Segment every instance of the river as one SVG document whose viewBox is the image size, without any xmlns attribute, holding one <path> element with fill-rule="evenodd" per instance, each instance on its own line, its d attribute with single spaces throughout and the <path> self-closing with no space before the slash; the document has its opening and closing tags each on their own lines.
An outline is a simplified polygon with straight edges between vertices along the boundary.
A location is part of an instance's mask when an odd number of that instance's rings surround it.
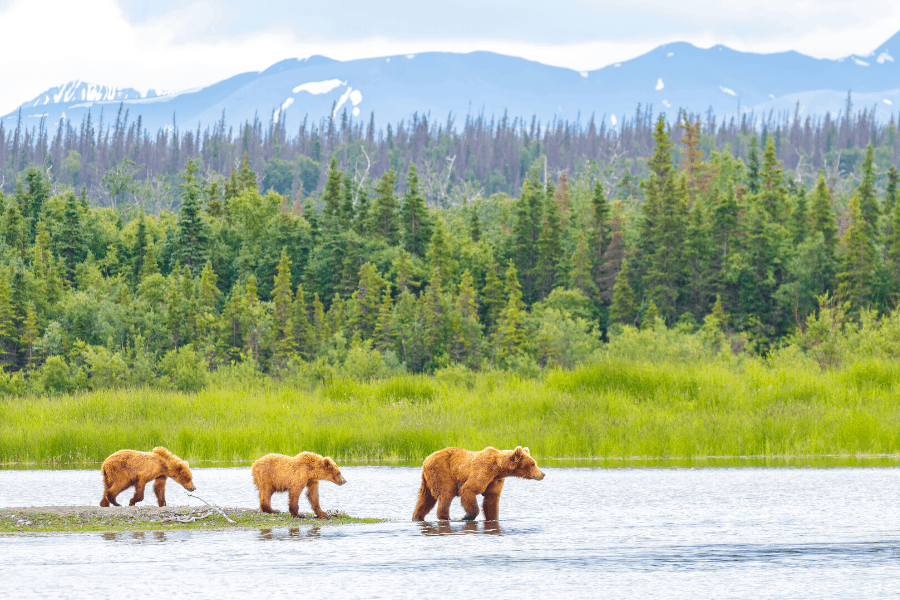
<svg viewBox="0 0 900 600">
<path fill-rule="evenodd" d="M 462 523 L 463 509 L 455 500 L 449 522 L 411 522 L 421 470 L 407 467 L 342 467 L 348 485 L 319 484 L 322 508 L 343 510 L 352 516 L 390 519 L 378 524 L 288 528 L 269 530 L 0 535 L 0 598 L 108 598 L 143 595 L 165 598 L 298 597 L 325 598 L 612 598 L 808 598 L 885 597 L 897 594 L 900 565 L 900 468 L 555 468 L 544 467 L 544 481 L 506 480 L 497 523 Z M 97 505 L 103 488 L 99 470 L 0 470 L 0 506 Z M 193 468 L 197 496 L 225 507 L 259 506 L 248 467 Z M 201 505 L 170 480 L 166 496 L 170 505 Z M 274 496 L 273 507 L 286 511 L 286 493 Z M 300 511 L 310 510 L 303 497 Z"/>
</svg>

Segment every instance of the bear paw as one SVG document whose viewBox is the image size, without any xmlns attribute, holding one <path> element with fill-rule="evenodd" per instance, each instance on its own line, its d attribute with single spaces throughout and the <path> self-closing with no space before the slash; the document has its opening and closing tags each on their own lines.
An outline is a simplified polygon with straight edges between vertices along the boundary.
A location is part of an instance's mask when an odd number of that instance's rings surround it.
<svg viewBox="0 0 900 600">
<path fill-rule="evenodd" d="M 477 516 L 476 514 L 466 514 L 463 519 L 463 521 L 474 521 Z"/>
</svg>

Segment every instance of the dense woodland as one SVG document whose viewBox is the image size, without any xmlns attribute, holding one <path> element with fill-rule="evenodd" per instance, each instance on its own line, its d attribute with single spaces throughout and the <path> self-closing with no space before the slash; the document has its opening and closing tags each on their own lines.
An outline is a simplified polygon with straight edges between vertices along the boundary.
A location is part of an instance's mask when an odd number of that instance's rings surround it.
<svg viewBox="0 0 900 600">
<path fill-rule="evenodd" d="M 0 353 L 6 371 L 0 381 L 5 394 L 153 384 L 197 390 L 215 370 L 240 368 L 281 376 L 288 373 L 322 381 L 349 370 L 361 377 L 452 369 L 509 369 L 524 373 L 589 360 L 609 338 L 640 328 L 671 328 L 701 336 L 716 352 L 765 354 L 782 342 L 802 335 L 810 347 L 819 343 L 809 335 L 829 315 L 835 328 L 890 319 L 900 288 L 900 206 L 897 202 L 896 129 L 879 127 L 870 115 L 813 123 L 769 122 L 760 134 L 732 123 L 712 131 L 686 113 L 673 126 L 661 114 L 652 126 L 642 112 L 617 131 L 562 123 L 545 128 L 470 118 L 460 132 L 416 118 L 384 136 L 347 121 L 285 138 L 284 128 L 244 127 L 237 142 L 218 127 L 197 146 L 200 131 L 149 140 L 121 114 L 113 127 L 76 131 L 64 123 L 55 139 L 25 137 L 6 160 L 8 173 L 23 168 L 11 190 L 0 194 Z M 457 155 L 452 177 L 470 167 L 483 187 L 499 169 L 508 169 L 504 185 L 518 188 L 518 195 L 472 193 L 450 201 L 427 197 L 422 166 Z M 157 169 L 178 174 L 178 211 L 140 201 L 141 174 Z M 806 147 L 823 164 L 810 185 L 785 169 Z M 831 170 L 826 157 L 859 151 L 859 165 L 851 171 Z M 618 176 L 596 159 L 620 151 L 632 165 Z M 301 165 L 326 162 L 320 181 L 307 189 Z M 90 158 L 60 182 L 56 177 L 73 153 Z M 280 163 L 290 164 L 291 186 L 275 186 Z M 103 203 L 91 195 L 98 178 L 109 194 Z M 372 160 L 363 168 L 354 157 L 356 151 Z M 746 160 L 727 151 L 746 147 Z"/>
<path fill-rule="evenodd" d="M 268 121 L 258 119 L 235 126 L 227 125 L 224 112 L 220 121 L 202 129 L 199 123 L 181 128 L 173 116 L 173 125 L 152 133 L 122 103 L 116 112 L 89 113 L 79 124 L 64 120 L 27 129 L 20 124 L 0 123 L 0 189 L 9 193 L 29 165 L 38 165 L 57 188 L 86 186 L 89 199 L 104 206 L 140 204 L 148 213 L 176 209 L 180 200 L 178 175 L 192 158 L 204 178 L 221 179 L 239 166 L 245 154 L 262 188 L 293 197 L 323 191 L 331 156 L 357 181 L 379 178 L 393 167 L 402 190 L 410 163 L 416 163 L 421 192 L 430 204 L 447 207 L 477 196 L 498 193 L 517 195 L 535 159 L 545 157 L 548 172 L 553 178 L 565 170 L 572 175 L 591 160 L 601 166 L 606 185 L 627 187 L 649 172 L 647 160 L 654 150 L 654 106 L 638 107 L 633 115 L 541 122 L 537 120 L 482 114 L 441 118 L 416 114 L 394 126 L 376 129 L 374 112 L 366 119 L 355 120 L 346 111 L 316 123 L 306 119 L 289 127 L 290 117 Z M 876 162 L 882 172 L 900 157 L 897 116 L 880 112 L 878 106 L 855 108 L 849 92 L 845 107 L 838 115 L 801 116 L 799 103 L 793 113 L 744 114 L 717 118 L 711 109 L 704 114 L 669 113 L 671 139 L 678 140 L 684 135 L 683 122 L 699 125 L 700 148 L 707 156 L 714 149 L 748 162 L 751 136 L 758 136 L 761 149 L 772 136 L 776 154 L 789 179 L 815 186 L 818 170 L 823 169 L 831 185 L 840 184 L 842 193 L 855 186 L 868 143 L 876 148 Z M 678 164 L 683 145 L 675 143 L 673 158 Z"/>
</svg>

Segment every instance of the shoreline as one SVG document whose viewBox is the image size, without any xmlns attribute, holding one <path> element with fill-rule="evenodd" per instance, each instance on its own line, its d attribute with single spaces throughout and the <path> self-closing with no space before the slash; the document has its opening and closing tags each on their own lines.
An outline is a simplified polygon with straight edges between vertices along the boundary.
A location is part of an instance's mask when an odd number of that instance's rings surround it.
<svg viewBox="0 0 900 600">
<path fill-rule="evenodd" d="M 255 509 L 219 507 L 234 523 L 230 523 L 216 510 L 208 506 L 199 507 L 193 506 L 127 506 L 103 508 L 96 506 L 49 506 L 45 507 L 18 507 L 0 508 L 0 535 L 46 533 L 53 533 L 169 531 L 207 531 L 233 529 L 268 529 L 307 526 L 328 526 L 385 522 L 385 519 L 355 518 L 337 511 L 327 511 L 330 519 L 319 519 L 308 513 L 301 513 L 301 518 L 294 518 L 288 513 L 267 514 Z"/>
</svg>

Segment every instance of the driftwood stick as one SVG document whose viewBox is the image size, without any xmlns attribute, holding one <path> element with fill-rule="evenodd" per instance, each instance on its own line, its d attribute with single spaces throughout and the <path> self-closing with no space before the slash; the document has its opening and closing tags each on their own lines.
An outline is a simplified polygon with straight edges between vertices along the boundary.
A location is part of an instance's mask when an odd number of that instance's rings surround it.
<svg viewBox="0 0 900 600">
<path fill-rule="evenodd" d="M 173 521 L 181 523 L 190 523 L 195 521 L 204 519 L 212 515 L 213 511 L 211 510 L 201 515 L 196 515 L 189 517 L 182 518 L 175 516 L 164 519 L 162 521 Z"/>
<path fill-rule="evenodd" d="M 207 502 L 201 498 L 193 494 L 187 493 L 188 496 L 195 498 L 199 500 L 205 504 L 218 512 L 226 519 L 226 521 L 232 524 L 236 524 L 236 522 L 227 516 L 221 509 L 214 505 Z"/>
</svg>

